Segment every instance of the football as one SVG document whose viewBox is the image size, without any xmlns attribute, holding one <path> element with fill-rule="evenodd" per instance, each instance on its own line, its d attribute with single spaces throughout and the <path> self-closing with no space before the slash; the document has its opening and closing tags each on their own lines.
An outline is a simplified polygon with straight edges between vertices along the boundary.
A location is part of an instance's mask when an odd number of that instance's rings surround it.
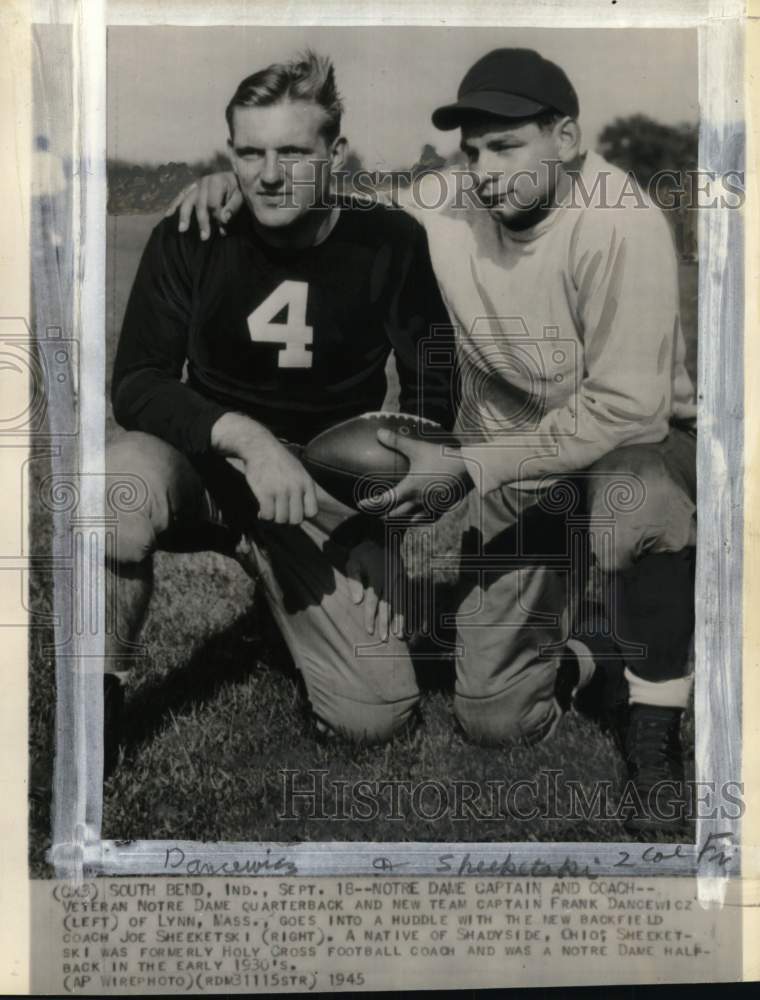
<svg viewBox="0 0 760 1000">
<path fill-rule="evenodd" d="M 335 425 L 318 435 L 306 447 L 301 458 L 310 475 L 325 491 L 345 505 L 359 510 L 359 501 L 376 498 L 399 483 L 409 471 L 409 461 L 403 454 L 382 444 L 377 437 L 378 430 L 384 428 L 412 438 L 436 439 L 445 432 L 436 422 L 404 413 L 384 412 L 370 412 Z"/>
</svg>

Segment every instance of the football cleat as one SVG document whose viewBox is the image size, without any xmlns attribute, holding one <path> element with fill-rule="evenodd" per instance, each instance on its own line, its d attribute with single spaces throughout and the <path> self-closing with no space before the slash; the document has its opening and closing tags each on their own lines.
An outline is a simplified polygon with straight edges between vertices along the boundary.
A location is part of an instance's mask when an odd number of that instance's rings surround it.
<svg viewBox="0 0 760 1000">
<path fill-rule="evenodd" d="M 634 703 L 630 705 L 625 719 L 619 729 L 619 736 L 628 773 L 637 806 L 623 823 L 627 831 L 634 834 L 647 833 L 672 832 L 682 827 L 684 820 L 684 772 L 680 733 L 682 709 Z"/>
</svg>

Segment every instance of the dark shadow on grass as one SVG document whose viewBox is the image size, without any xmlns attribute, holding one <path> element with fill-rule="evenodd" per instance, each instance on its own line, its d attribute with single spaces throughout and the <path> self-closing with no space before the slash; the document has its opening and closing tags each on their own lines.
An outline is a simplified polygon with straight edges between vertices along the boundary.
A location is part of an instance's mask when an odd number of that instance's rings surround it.
<svg viewBox="0 0 760 1000">
<path fill-rule="evenodd" d="M 213 700 L 225 685 L 245 682 L 254 672 L 267 669 L 284 676 L 299 688 L 301 702 L 306 701 L 301 677 L 264 601 L 257 598 L 246 612 L 221 631 L 211 636 L 195 651 L 186 664 L 157 681 L 143 686 L 128 702 L 125 710 L 123 748 L 126 759 L 132 755 L 138 747 L 151 739 L 165 726 L 170 714 L 176 714 Z"/>
</svg>

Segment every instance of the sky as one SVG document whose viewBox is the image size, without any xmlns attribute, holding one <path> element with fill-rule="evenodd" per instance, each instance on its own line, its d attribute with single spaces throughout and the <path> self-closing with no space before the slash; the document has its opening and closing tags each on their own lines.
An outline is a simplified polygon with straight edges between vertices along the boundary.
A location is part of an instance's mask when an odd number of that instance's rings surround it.
<svg viewBox="0 0 760 1000">
<path fill-rule="evenodd" d="M 564 68 L 578 92 L 581 110 L 580 121 L 586 145 L 592 148 L 601 129 L 616 117 L 639 113 L 669 124 L 698 121 L 697 38 L 695 30 L 648 29 L 412 28 L 296 27 L 292 28 L 230 27 L 111 27 L 108 32 L 108 156 L 139 162 L 194 161 L 224 150 L 227 136 L 223 110 L 241 78 L 308 46 L 333 58 L 339 87 L 346 105 L 343 132 L 368 169 L 398 169 L 414 164 L 424 143 L 431 143 L 445 156 L 458 145 L 457 132 L 441 133 L 434 128 L 429 118 L 434 107 L 454 100 L 461 77 L 476 59 L 495 47 L 531 47 Z"/>
</svg>

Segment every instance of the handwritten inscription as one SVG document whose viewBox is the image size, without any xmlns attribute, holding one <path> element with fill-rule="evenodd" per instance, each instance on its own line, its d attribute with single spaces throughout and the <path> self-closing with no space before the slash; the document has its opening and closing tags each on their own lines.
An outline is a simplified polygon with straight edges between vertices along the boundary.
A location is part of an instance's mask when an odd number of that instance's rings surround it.
<svg viewBox="0 0 760 1000">
<path fill-rule="evenodd" d="M 468 876 L 548 878 L 599 878 L 608 868 L 636 870 L 664 868 L 670 870 L 680 861 L 685 872 L 706 863 L 728 873 L 735 858 L 736 841 L 733 832 L 710 832 L 701 844 L 646 845 L 633 849 L 629 846 L 618 848 L 616 860 L 603 862 L 597 857 L 581 861 L 568 855 L 561 859 L 539 856 L 518 859 L 512 850 L 499 859 L 491 855 L 478 857 L 468 850 L 460 855 L 452 852 L 439 854 L 429 861 L 421 859 L 419 863 L 433 874 L 450 874 L 460 877 Z M 182 847 L 174 846 L 164 852 L 163 869 L 168 872 L 176 872 L 192 876 L 235 876 L 298 875 L 298 865 L 288 854 L 276 855 L 269 847 L 259 856 L 226 859 L 221 861 L 188 854 Z M 372 857 L 369 863 L 371 871 L 389 875 L 415 867 L 413 862 L 384 854 Z M 362 861 L 357 857 L 356 874 L 361 873 Z"/>
<path fill-rule="evenodd" d="M 166 850 L 163 866 L 166 871 L 179 871 L 190 876 L 217 875 L 234 876 L 295 875 L 299 872 L 296 863 L 286 856 L 273 857 L 271 849 L 267 848 L 262 858 L 238 859 L 219 861 L 211 861 L 187 855 L 184 850 L 177 846 Z"/>
</svg>

